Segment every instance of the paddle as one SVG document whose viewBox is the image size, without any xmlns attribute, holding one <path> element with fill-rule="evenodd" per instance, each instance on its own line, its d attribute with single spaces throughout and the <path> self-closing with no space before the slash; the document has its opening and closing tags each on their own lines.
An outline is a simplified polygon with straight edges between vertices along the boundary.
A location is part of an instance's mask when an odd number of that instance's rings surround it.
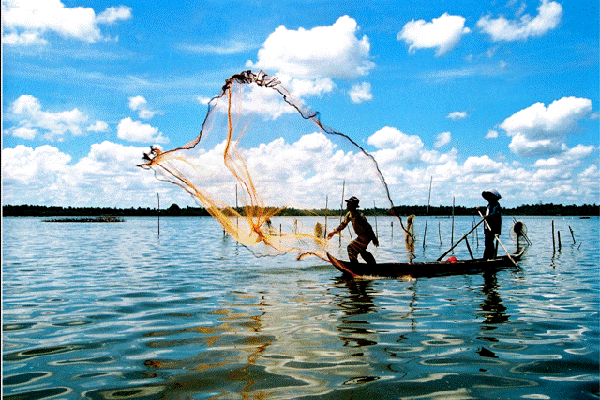
<svg viewBox="0 0 600 400">
<path fill-rule="evenodd" d="M 518 266 L 514 259 L 511 256 L 511 255 L 506 249 L 500 240 L 498 234 L 494 234 L 495 238 L 501 246 L 506 253 L 508 257 L 515 266 Z M 489 231 L 490 230 L 491 232 L 491 229 L 488 223 L 482 213 L 478 209 L 478 212 L 482 219 L 482 221 L 485 221 L 485 223 Z"/>
<path fill-rule="evenodd" d="M 484 222 L 484 219 L 483 219 L 475 225 L 470 231 L 462 236 L 451 248 L 440 256 L 437 260 L 437 261 L 441 261 L 444 257 L 446 255 L 450 252 L 455 248 L 456 248 L 461 241 L 467 238 L 468 235 L 472 232 L 483 222 Z"/>
</svg>

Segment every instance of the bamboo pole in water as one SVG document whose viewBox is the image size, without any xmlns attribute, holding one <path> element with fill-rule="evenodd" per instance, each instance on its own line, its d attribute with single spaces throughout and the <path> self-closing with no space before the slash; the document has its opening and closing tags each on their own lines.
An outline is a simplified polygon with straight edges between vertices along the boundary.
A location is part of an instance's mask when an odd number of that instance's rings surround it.
<svg viewBox="0 0 600 400">
<path fill-rule="evenodd" d="M 157 193 L 157 235 L 160 235 L 160 218 L 159 216 L 160 210 L 159 193 Z"/>
<path fill-rule="evenodd" d="M 555 247 L 555 235 L 554 220 L 552 220 L 552 240 L 553 248 L 553 252 L 554 254 L 556 250 Z"/>
<path fill-rule="evenodd" d="M 345 190 L 345 179 L 343 182 L 342 195 L 342 197 L 340 207 L 340 224 L 341 224 L 343 216 L 343 209 Z M 341 233 L 339 236 L 339 244 L 341 247 Z"/>
<path fill-rule="evenodd" d="M 328 196 L 326 196 L 325 214 L 325 219 L 324 232 L 325 238 L 326 236 L 328 231 L 327 230 L 327 221 L 328 203 Z"/>
<path fill-rule="evenodd" d="M 376 228 L 376 235 L 378 238 L 378 231 L 377 218 L 376 209 L 375 200 L 373 201 L 374 207 L 374 216 Z"/>
<path fill-rule="evenodd" d="M 431 190 L 432 182 L 432 177 L 431 175 L 430 181 L 428 197 L 428 200 L 426 212 L 426 222 L 424 231 L 423 248 L 425 249 L 426 244 L 426 240 L 428 221 L 428 216 L 430 201 Z"/>
<path fill-rule="evenodd" d="M 561 251 L 562 247 L 561 236 L 560 231 L 557 231 L 558 241 L 558 248 L 559 252 Z"/>
<path fill-rule="evenodd" d="M 454 229 L 455 205 L 455 197 L 453 197 L 452 217 L 452 222 L 451 239 L 451 244 L 454 244 L 454 240 L 453 242 L 454 236 Z"/>
<path fill-rule="evenodd" d="M 569 228 L 571 235 L 573 239 L 573 244 L 576 244 L 576 239 L 575 241 L 574 233 L 571 227 L 569 225 Z"/>
</svg>

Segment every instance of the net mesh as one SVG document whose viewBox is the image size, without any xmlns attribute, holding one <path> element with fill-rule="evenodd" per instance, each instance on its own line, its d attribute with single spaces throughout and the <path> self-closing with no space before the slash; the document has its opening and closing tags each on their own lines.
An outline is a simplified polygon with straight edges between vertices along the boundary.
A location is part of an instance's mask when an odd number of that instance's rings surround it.
<svg viewBox="0 0 600 400">
<path fill-rule="evenodd" d="M 294 98 L 278 79 L 259 72 L 246 71 L 228 78 L 219 94 L 211 99 L 200 133 L 186 145 L 165 151 L 153 146 L 140 167 L 153 170 L 158 179 L 176 184 L 185 190 L 220 223 L 226 232 L 257 255 L 268 255 L 293 252 L 303 255 L 311 254 L 325 259 L 328 243 L 316 226 L 303 227 L 298 219 L 278 217 L 294 212 L 306 215 L 327 213 L 331 216 L 340 211 L 322 210 L 328 199 L 339 199 L 342 205 L 340 194 L 345 190 L 346 197 L 357 196 L 363 204 L 376 203 L 393 211 L 393 204 L 384 178 L 375 159 L 360 145 L 351 138 L 322 124 L 319 115 Z M 337 226 L 337 221 L 329 222 L 331 228 Z"/>
</svg>

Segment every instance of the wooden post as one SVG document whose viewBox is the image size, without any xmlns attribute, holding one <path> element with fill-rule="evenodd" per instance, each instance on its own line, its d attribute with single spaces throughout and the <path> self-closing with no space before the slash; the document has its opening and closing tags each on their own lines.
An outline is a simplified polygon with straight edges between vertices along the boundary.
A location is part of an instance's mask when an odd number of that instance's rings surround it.
<svg viewBox="0 0 600 400">
<path fill-rule="evenodd" d="M 562 245 L 561 240 L 561 236 L 560 231 L 557 231 L 558 241 L 559 248 L 558 246 L 559 253 L 561 251 Z"/>
<path fill-rule="evenodd" d="M 327 229 L 327 221 L 328 203 L 328 196 L 326 196 L 325 214 L 325 225 L 324 232 L 325 236 L 323 237 L 326 237 L 328 232 Z"/>
<path fill-rule="evenodd" d="M 159 193 L 157 193 L 157 235 L 160 235 L 160 218 L 159 216 L 160 210 Z"/>
<path fill-rule="evenodd" d="M 431 190 L 432 182 L 432 175 L 430 178 L 430 182 L 428 196 L 428 200 L 426 212 L 426 222 L 424 232 L 423 247 L 425 250 L 426 243 L 426 239 L 428 223 L 428 216 L 430 201 Z"/>
<path fill-rule="evenodd" d="M 453 197 L 452 217 L 452 222 L 451 239 L 451 244 L 454 244 L 453 237 L 454 239 L 454 225 L 455 207 L 455 197 Z"/>
<path fill-rule="evenodd" d="M 340 224 L 342 221 L 343 216 L 343 212 L 344 206 L 343 208 L 344 203 L 345 187 L 345 179 L 343 182 L 342 194 L 340 206 Z"/>
<path fill-rule="evenodd" d="M 441 231 L 441 223 L 439 220 L 438 225 L 439 232 L 440 246 L 442 246 L 443 245 Z"/>
<path fill-rule="evenodd" d="M 571 227 L 569 225 L 569 228 L 571 235 L 573 239 L 573 243 L 576 244 L 576 239 L 575 241 L 574 233 Z"/>
<path fill-rule="evenodd" d="M 471 239 L 474 243 L 474 237 L 475 233 L 473 231 L 471 234 Z M 474 218 L 473 216 L 472 227 L 474 226 Z"/>
<path fill-rule="evenodd" d="M 552 220 L 552 240 L 553 248 L 553 252 L 554 254 L 556 250 L 555 247 L 555 235 L 554 220 Z"/>
<path fill-rule="evenodd" d="M 391 221 L 391 237 L 393 240 L 393 221 Z"/>
<path fill-rule="evenodd" d="M 236 229 L 239 229 L 239 219 L 237 215 L 238 213 L 239 215 L 238 206 L 238 187 L 236 183 L 235 188 L 235 199 L 236 215 Z"/>
<path fill-rule="evenodd" d="M 374 216 L 376 228 L 376 233 L 375 231 L 377 238 L 378 236 L 378 226 L 377 222 L 376 207 L 375 200 L 373 201 L 374 207 Z"/>
</svg>

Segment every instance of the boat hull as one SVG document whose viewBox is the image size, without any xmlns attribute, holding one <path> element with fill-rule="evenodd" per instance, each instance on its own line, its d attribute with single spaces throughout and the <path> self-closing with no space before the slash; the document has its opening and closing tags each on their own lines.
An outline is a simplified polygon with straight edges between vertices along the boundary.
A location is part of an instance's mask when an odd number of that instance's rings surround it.
<svg viewBox="0 0 600 400">
<path fill-rule="evenodd" d="M 412 278 L 472 274 L 477 274 L 489 271 L 494 271 L 508 267 L 515 267 L 515 265 L 507 255 L 488 260 L 484 259 L 463 260 L 459 260 L 452 262 L 438 262 L 398 263 L 378 263 L 374 265 L 362 263 L 351 263 L 347 261 L 340 260 L 327 253 L 328 258 L 332 265 L 348 277 L 374 276 L 375 277 L 414 277 Z M 510 255 L 515 262 L 519 260 L 523 252 Z"/>
</svg>

